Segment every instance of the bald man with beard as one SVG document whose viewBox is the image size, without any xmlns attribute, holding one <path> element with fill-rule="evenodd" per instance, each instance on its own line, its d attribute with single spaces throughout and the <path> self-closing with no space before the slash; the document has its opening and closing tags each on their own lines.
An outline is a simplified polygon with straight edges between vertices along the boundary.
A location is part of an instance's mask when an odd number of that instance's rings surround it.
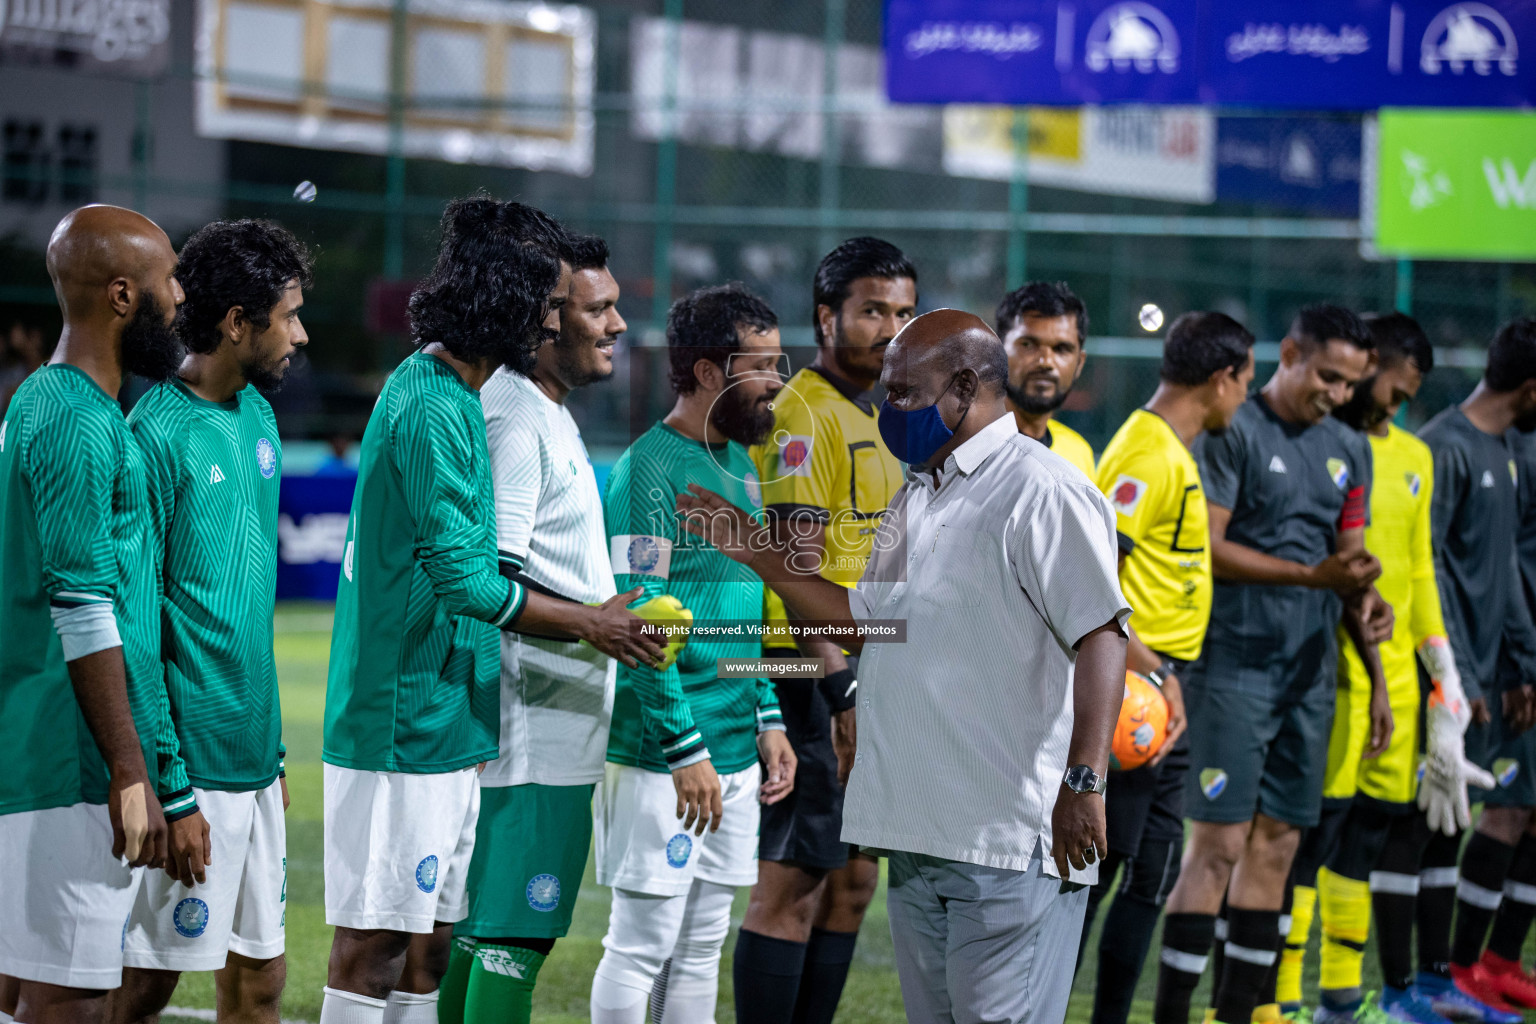
<svg viewBox="0 0 1536 1024">
<path fill-rule="evenodd" d="M 64 319 L 63 333 L 51 360 L 20 384 L 0 424 L 0 705 L 0 742 L 9 764 L 0 777 L 0 859 L 8 874 L 0 892 L 0 973 L 20 981 L 16 1020 L 31 1024 L 100 1021 L 106 992 L 120 984 L 123 927 L 139 883 L 140 869 L 167 863 L 168 816 L 189 836 L 206 834 L 181 762 L 160 676 L 158 603 L 143 460 L 116 399 L 126 371 L 161 380 L 174 373 L 183 353 L 170 325 L 183 294 L 175 276 L 177 257 L 165 233 L 140 214 L 116 207 L 91 205 L 68 214 L 53 231 L 46 259 Z"/>
<path fill-rule="evenodd" d="M 696 488 L 677 499 L 684 526 L 757 572 L 804 622 L 869 630 L 884 622 L 906 629 L 902 646 L 839 636 L 839 645 L 862 654 L 857 757 L 848 783 L 842 840 L 889 856 L 889 915 L 904 1000 L 910 1020 L 1060 1023 L 1065 1014 L 1087 893 L 1106 845 L 1103 796 L 1110 740 L 1123 691 L 1128 608 L 1119 588 L 1114 511 L 1092 483 L 1064 459 L 1019 433 L 1006 404 L 1007 363 L 1002 344 L 985 322 L 967 312 L 940 310 L 916 318 L 891 342 L 883 360 L 880 435 L 910 472 L 879 528 L 864 576 L 853 591 L 795 569 L 792 551 L 775 543 L 768 530 L 712 493 Z"/>
</svg>

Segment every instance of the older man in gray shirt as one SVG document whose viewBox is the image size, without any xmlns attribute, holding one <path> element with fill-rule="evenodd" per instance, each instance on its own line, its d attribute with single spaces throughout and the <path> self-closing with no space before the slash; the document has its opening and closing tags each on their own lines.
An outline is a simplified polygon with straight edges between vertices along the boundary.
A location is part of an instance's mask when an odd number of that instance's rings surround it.
<svg viewBox="0 0 1536 1024">
<path fill-rule="evenodd" d="M 1086 897 L 1106 845 L 1102 796 L 1110 739 L 1123 692 L 1127 608 L 1118 583 L 1114 512 L 1099 491 L 1071 465 L 1016 430 L 1003 398 L 1007 364 L 1000 341 L 979 317 L 941 309 L 913 320 L 887 348 L 882 379 L 888 396 L 879 416 L 882 438 L 912 472 L 883 519 L 865 575 L 852 591 L 797 569 L 793 552 L 774 545 L 764 529 L 714 494 L 697 489 L 677 501 L 687 527 L 754 569 L 804 623 L 906 621 L 903 647 L 873 644 L 863 653 L 858 710 L 859 748 L 847 795 L 843 840 L 890 854 L 890 921 L 906 1010 L 912 1021 L 1059 1022 L 1064 1018 Z"/>
</svg>

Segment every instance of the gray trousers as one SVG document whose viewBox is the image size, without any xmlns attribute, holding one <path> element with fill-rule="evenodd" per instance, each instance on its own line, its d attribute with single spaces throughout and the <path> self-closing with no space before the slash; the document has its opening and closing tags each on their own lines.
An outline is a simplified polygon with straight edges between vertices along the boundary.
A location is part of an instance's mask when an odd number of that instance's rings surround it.
<svg viewBox="0 0 1536 1024">
<path fill-rule="evenodd" d="M 1043 873 L 1039 849 L 1025 872 L 986 867 L 913 853 L 891 852 L 888 863 L 888 913 L 906 1015 L 912 1024 L 1059 1024 L 1065 1019 L 1088 894 L 1086 888 L 1062 895 L 1059 880 Z"/>
</svg>

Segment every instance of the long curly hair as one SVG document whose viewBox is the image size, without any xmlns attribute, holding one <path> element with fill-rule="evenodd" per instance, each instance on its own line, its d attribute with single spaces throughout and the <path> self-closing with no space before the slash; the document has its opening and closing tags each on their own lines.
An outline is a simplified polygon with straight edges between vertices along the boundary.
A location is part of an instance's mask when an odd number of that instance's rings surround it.
<svg viewBox="0 0 1536 1024">
<path fill-rule="evenodd" d="M 409 298 L 412 338 L 417 347 L 435 341 L 464 362 L 501 364 L 525 374 L 531 371 L 543 333 L 540 326 L 546 314 L 548 296 L 559 280 L 562 260 L 571 261 L 569 237 L 557 221 L 532 206 L 510 201 L 498 201 L 483 194 L 454 200 L 447 206 L 442 221 L 442 237 L 434 269 Z"/>
<path fill-rule="evenodd" d="M 174 329 L 182 342 L 192 352 L 205 354 L 217 351 L 224 338 L 218 328 L 232 307 L 239 307 L 254 326 L 263 331 L 270 326 L 271 312 L 293 280 L 306 289 L 312 286 L 312 257 L 305 245 L 288 230 L 269 220 L 244 219 L 235 221 L 214 221 L 195 232 L 181 248 L 176 275 L 187 298 L 177 311 Z"/>
</svg>

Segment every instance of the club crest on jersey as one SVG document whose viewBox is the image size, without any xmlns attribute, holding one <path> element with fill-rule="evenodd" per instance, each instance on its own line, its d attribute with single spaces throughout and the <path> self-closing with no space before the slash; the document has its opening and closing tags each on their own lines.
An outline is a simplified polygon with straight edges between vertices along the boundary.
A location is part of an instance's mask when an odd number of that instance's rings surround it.
<svg viewBox="0 0 1536 1024">
<path fill-rule="evenodd" d="M 1128 516 L 1133 515 L 1147 489 L 1147 485 L 1143 481 L 1122 473 L 1116 480 L 1110 491 L 1110 499 L 1119 513 Z"/>
<path fill-rule="evenodd" d="M 673 869 L 680 869 L 686 865 L 691 854 L 692 846 L 692 839 L 685 833 L 680 833 L 675 835 L 667 842 L 665 850 L 667 862 Z"/>
<path fill-rule="evenodd" d="M 177 933 L 184 937 L 191 938 L 199 937 L 205 931 L 209 921 L 209 910 L 207 904 L 199 898 L 189 897 L 178 902 L 173 912 L 173 924 Z"/>
<path fill-rule="evenodd" d="M 754 507 L 760 508 L 762 504 L 762 493 L 760 481 L 755 473 L 749 471 L 744 476 L 743 481 L 747 496 Z"/>
<path fill-rule="evenodd" d="M 1421 478 L 1417 473 L 1405 473 L 1405 479 L 1410 493 L 1414 498 L 1418 497 L 1421 489 Z"/>
<path fill-rule="evenodd" d="M 1500 788 L 1507 788 L 1512 785 L 1519 773 L 1520 765 L 1518 761 L 1512 758 L 1501 758 L 1494 761 L 1492 771 Z"/>
<path fill-rule="evenodd" d="M 264 436 L 256 443 L 256 455 L 259 469 L 263 478 L 269 479 L 273 477 L 276 470 L 277 459 L 275 446 Z"/>
<path fill-rule="evenodd" d="M 532 877 L 527 884 L 525 893 L 529 906 L 534 910 L 540 912 L 551 912 L 558 906 L 561 893 L 561 886 L 558 878 L 552 874 L 542 873 Z"/>
<path fill-rule="evenodd" d="M 1349 474 L 1347 465 L 1343 460 L 1336 458 L 1330 458 L 1326 460 L 1326 465 L 1330 478 L 1340 490 L 1344 490 L 1348 483 Z"/>
<path fill-rule="evenodd" d="M 1208 800 L 1215 801 L 1224 791 L 1228 781 L 1227 772 L 1218 768 L 1206 768 L 1201 771 L 1199 778 L 1201 791 Z"/>
<path fill-rule="evenodd" d="M 415 871 L 415 878 L 418 888 L 425 893 L 431 893 L 436 889 L 438 877 L 438 858 L 434 855 L 429 855 L 421 860 Z"/>
</svg>

